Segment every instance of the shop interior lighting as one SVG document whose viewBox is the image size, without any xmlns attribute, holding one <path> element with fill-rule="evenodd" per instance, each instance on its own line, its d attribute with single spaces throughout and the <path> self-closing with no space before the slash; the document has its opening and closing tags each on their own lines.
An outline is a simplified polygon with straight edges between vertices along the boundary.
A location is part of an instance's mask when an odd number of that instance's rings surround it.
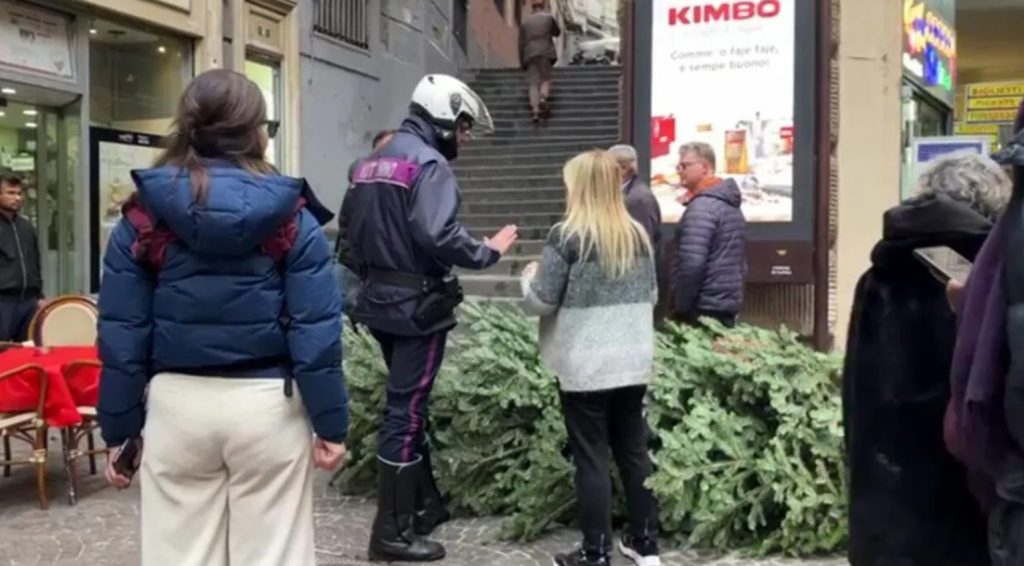
<svg viewBox="0 0 1024 566">
<path fill-rule="evenodd" d="M 5 112 L 1 111 L 0 112 L 0 117 L 4 117 L 6 115 Z"/>
<path fill-rule="evenodd" d="M 158 53 L 162 54 L 166 53 L 166 47 L 161 45 L 157 48 Z"/>
<path fill-rule="evenodd" d="M 12 95 L 16 94 L 16 90 L 12 88 L 8 87 L 2 87 L 4 88 L 0 88 L 0 93 L 8 95 Z"/>
<path fill-rule="evenodd" d="M 36 116 L 38 113 L 38 111 L 34 109 L 26 109 L 28 110 L 23 110 L 23 114 L 26 116 Z"/>
<path fill-rule="evenodd" d="M 34 122 L 28 122 L 24 125 L 28 128 L 36 128 L 37 126 L 38 125 Z"/>
<path fill-rule="evenodd" d="M 92 35 L 96 35 L 98 32 L 96 28 L 90 28 L 89 33 Z"/>
</svg>

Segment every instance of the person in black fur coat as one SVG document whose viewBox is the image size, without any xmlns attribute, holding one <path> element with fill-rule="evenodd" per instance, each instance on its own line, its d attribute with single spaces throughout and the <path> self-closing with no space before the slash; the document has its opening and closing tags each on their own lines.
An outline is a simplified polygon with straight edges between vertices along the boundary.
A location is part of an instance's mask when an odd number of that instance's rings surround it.
<svg viewBox="0 0 1024 566">
<path fill-rule="evenodd" d="M 947 451 L 943 441 L 943 416 L 950 394 L 950 371 L 956 333 L 956 318 L 949 305 L 945 288 L 913 254 L 915 248 L 946 245 L 973 261 L 1010 193 L 1010 182 L 1003 170 L 986 156 L 959 154 L 941 159 L 921 177 L 921 193 L 884 213 L 882 239 L 872 251 L 872 265 L 857 285 L 848 336 L 843 381 L 844 428 L 849 472 L 849 562 L 854 566 L 967 566 L 988 564 L 985 517 L 969 490 L 964 468 Z"/>
</svg>

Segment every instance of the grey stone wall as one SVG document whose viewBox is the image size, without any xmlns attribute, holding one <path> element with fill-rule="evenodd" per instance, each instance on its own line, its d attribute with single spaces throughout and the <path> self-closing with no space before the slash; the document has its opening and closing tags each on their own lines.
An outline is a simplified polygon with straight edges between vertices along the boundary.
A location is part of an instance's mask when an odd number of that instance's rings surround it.
<svg viewBox="0 0 1024 566">
<path fill-rule="evenodd" d="M 416 83 L 425 73 L 434 72 L 456 74 L 468 61 L 451 33 L 452 0 L 367 0 L 370 7 L 370 47 L 365 51 L 313 32 L 314 0 L 301 0 L 299 5 L 301 38 L 301 174 L 309 180 L 325 204 L 336 211 L 346 188 L 346 174 L 349 163 L 367 152 L 373 135 L 379 130 L 397 127 L 407 111 L 409 97 Z"/>
</svg>

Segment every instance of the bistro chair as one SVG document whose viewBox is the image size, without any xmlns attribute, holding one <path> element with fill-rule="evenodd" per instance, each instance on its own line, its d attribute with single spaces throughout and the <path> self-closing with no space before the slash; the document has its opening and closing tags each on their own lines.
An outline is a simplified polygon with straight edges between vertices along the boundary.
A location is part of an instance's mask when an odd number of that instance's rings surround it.
<svg viewBox="0 0 1024 566">
<path fill-rule="evenodd" d="M 24 378 L 35 374 L 38 384 L 38 399 L 34 409 L 22 411 L 0 412 L 0 435 L 3 439 L 4 457 L 2 461 L 4 477 L 10 477 L 11 467 L 21 465 L 35 465 L 38 494 L 41 508 L 45 510 L 49 505 L 46 487 L 47 425 L 44 416 L 44 408 L 49 382 L 47 373 L 41 366 L 29 364 L 19 367 L 0 374 L 0 386 L 19 377 Z M 10 443 L 11 439 L 22 441 L 31 446 L 32 452 L 30 456 L 14 459 Z"/>
<path fill-rule="evenodd" d="M 36 345 L 45 347 L 60 346 L 91 346 L 96 344 L 97 338 L 98 309 L 96 301 L 88 296 L 70 295 L 57 298 L 43 305 L 31 321 L 29 328 L 29 336 Z"/>
<path fill-rule="evenodd" d="M 90 474 L 97 474 L 96 455 L 107 454 L 107 447 L 97 449 L 95 443 L 95 433 L 98 429 L 97 410 L 93 404 L 77 406 L 77 411 L 83 419 L 80 424 L 61 429 L 64 465 L 69 478 L 68 497 L 70 505 L 76 505 L 79 484 L 75 465 L 78 458 L 88 457 Z M 82 387 L 98 385 L 98 373 L 103 365 L 95 360 L 78 360 L 66 364 L 61 371 L 75 400 L 85 397 L 95 397 L 95 392 L 90 393 L 81 391 Z M 83 439 L 88 444 L 85 450 L 80 449 Z"/>
</svg>

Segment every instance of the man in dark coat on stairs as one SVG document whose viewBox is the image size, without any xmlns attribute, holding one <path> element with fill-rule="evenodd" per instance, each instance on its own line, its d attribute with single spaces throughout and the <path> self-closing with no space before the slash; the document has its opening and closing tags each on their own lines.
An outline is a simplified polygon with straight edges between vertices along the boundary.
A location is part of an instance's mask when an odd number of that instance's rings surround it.
<svg viewBox="0 0 1024 566">
<path fill-rule="evenodd" d="M 545 0 L 531 0 L 531 13 L 524 18 L 520 27 L 519 38 L 519 53 L 521 67 L 526 70 L 529 87 L 529 96 L 534 123 L 549 117 L 550 109 L 548 99 L 550 94 L 553 65 L 557 62 L 557 50 L 553 39 L 561 34 L 561 30 L 551 13 L 547 11 Z"/>
</svg>

